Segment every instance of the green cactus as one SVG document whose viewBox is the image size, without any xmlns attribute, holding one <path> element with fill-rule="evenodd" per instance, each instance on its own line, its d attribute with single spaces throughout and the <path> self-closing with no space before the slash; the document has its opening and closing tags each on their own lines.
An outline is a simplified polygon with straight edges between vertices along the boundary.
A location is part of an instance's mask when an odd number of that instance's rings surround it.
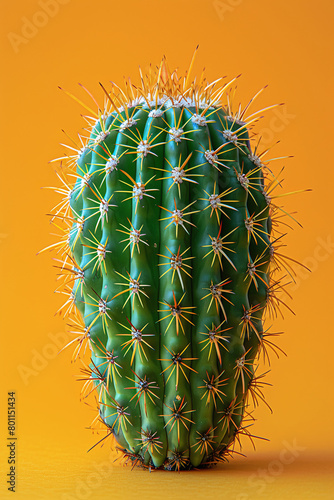
<svg viewBox="0 0 334 500">
<path fill-rule="evenodd" d="M 53 213 L 53 221 L 61 220 L 65 223 L 64 235 L 56 247 L 61 256 L 61 291 L 68 295 L 62 313 L 71 317 L 70 328 L 75 335 L 75 358 L 90 346 L 90 363 L 82 369 L 83 397 L 96 390 L 98 398 L 98 420 L 115 439 L 125 459 L 135 465 L 178 470 L 211 465 L 227 459 L 242 434 L 249 434 L 247 420 L 251 421 L 250 405 L 262 398 L 262 377 L 256 374 L 260 352 L 268 356 L 268 347 L 275 348 L 270 333 L 263 329 L 263 314 L 283 304 L 275 292 L 284 285 L 272 276 L 276 268 L 290 269 L 289 261 L 277 251 L 271 229 L 281 208 L 273 203 L 270 193 L 279 183 L 250 142 L 249 127 L 259 117 L 258 112 L 245 119 L 247 108 L 233 113 L 230 90 L 236 79 L 221 87 L 219 81 L 209 85 L 204 76 L 190 83 L 188 70 L 184 79 L 170 72 L 164 59 L 157 71 L 141 77 L 141 87 L 126 83 L 124 91 L 115 85 L 110 92 L 105 91 L 105 106 L 96 113 L 88 107 L 89 138 L 80 137 L 81 145 L 70 146 L 75 153 L 66 155 L 67 171 L 61 173 L 63 200 Z"/>
</svg>

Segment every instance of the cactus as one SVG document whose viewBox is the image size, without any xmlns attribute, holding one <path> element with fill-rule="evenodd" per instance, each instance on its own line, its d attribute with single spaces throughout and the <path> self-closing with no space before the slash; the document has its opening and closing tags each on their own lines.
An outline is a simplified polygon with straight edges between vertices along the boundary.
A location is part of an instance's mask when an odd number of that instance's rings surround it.
<svg viewBox="0 0 334 500">
<path fill-rule="evenodd" d="M 115 441 L 126 462 L 146 467 L 179 470 L 210 466 L 228 458 L 242 435 L 252 437 L 248 429 L 253 419 L 250 407 L 263 399 L 263 377 L 257 371 L 260 353 L 267 359 L 269 348 L 278 353 L 271 333 L 263 328 L 264 314 L 274 315 L 285 304 L 278 294 L 285 285 L 272 274 L 278 269 L 291 275 L 291 261 L 281 253 L 281 234 L 273 235 L 283 213 L 272 192 L 279 184 L 261 153 L 251 146 L 249 128 L 264 110 L 246 117 L 249 107 L 233 111 L 234 79 L 222 86 L 220 79 L 209 85 L 204 75 L 190 82 L 191 67 L 183 78 L 169 71 L 164 59 L 155 73 L 151 67 L 148 76 L 140 73 L 141 87 L 126 80 L 123 90 L 114 83 L 110 92 L 102 86 L 105 102 L 96 112 L 86 105 L 89 137 L 79 136 L 80 143 L 69 146 L 71 152 L 60 159 L 67 164 L 58 174 L 63 186 L 56 189 L 63 197 L 52 214 L 52 220 L 62 231 L 61 241 L 51 246 L 57 248 L 60 285 L 58 290 L 68 297 L 60 312 L 69 318 L 76 358 L 86 351 L 90 354 L 89 365 L 84 362 L 80 378 L 83 382 L 83 398 L 94 392 L 98 401 L 97 421 Z"/>
</svg>

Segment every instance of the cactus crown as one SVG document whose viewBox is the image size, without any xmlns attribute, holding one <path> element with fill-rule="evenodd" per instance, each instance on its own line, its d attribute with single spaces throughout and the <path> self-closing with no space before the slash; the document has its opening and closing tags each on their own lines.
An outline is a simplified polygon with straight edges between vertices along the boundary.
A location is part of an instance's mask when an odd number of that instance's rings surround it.
<svg viewBox="0 0 334 500">
<path fill-rule="evenodd" d="M 96 112 L 80 101 L 87 111 L 88 137 L 79 136 L 80 143 L 69 146 L 71 153 L 61 159 L 68 166 L 58 174 L 63 186 L 56 190 L 64 197 L 54 210 L 51 220 L 63 222 L 63 237 L 55 246 L 61 258 L 60 290 L 68 297 L 60 312 L 70 317 L 70 329 L 75 336 L 75 358 L 89 346 L 90 362 L 82 368 L 83 398 L 96 389 L 98 396 L 98 421 L 116 440 L 125 460 L 137 465 L 177 470 L 210 465 L 227 459 L 242 434 L 250 435 L 248 427 L 253 419 L 249 406 L 263 399 L 263 375 L 257 375 L 257 361 L 261 352 L 267 359 L 269 347 L 275 349 L 271 334 L 263 328 L 264 312 L 274 315 L 284 303 L 276 294 L 284 290 L 284 283 L 275 277 L 274 272 L 283 268 L 291 275 L 289 260 L 279 252 L 280 234 L 274 235 L 282 213 L 272 192 L 280 184 L 263 159 L 267 151 L 259 154 L 258 147 L 252 148 L 248 129 L 263 111 L 245 117 L 253 100 L 243 109 L 232 110 L 234 79 L 225 84 L 222 79 L 208 83 L 203 72 L 199 79 L 190 80 L 191 65 L 184 77 L 169 71 L 164 59 L 156 71 L 150 67 L 146 76 L 140 71 L 141 86 L 135 86 L 127 79 L 122 89 L 112 82 L 111 92 L 102 87 L 106 104 Z"/>
</svg>

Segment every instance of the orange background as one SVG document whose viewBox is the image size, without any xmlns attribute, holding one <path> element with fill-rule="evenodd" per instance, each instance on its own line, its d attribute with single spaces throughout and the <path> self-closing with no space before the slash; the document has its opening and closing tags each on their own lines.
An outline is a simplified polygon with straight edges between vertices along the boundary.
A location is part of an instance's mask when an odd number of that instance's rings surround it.
<svg viewBox="0 0 334 500">
<path fill-rule="evenodd" d="M 18 473 L 17 498 L 137 498 L 140 494 L 148 498 L 257 498 L 332 498 L 328 473 L 334 445 L 333 420 L 333 276 L 334 228 L 332 210 L 334 177 L 332 163 L 333 117 L 333 2 L 325 0 L 307 4 L 304 0 L 282 0 L 276 3 L 265 0 L 162 0 L 125 1 L 50 0 L 48 14 L 41 14 L 43 1 L 18 0 L 14 3 L 2 2 L 1 49 L 1 209 L 0 235 L 1 273 L 1 364 L 2 370 L 0 424 L 1 471 L 7 474 L 6 451 L 6 399 L 8 390 L 15 390 L 17 398 Z M 56 356 L 58 338 L 63 345 L 65 341 L 65 322 L 54 316 L 63 299 L 54 293 L 56 273 L 50 253 L 35 256 L 39 250 L 55 241 L 46 215 L 57 202 L 55 195 L 40 187 L 56 185 L 57 181 L 50 159 L 64 155 L 60 142 L 68 142 L 61 129 L 74 137 L 83 127 L 82 108 L 58 89 L 58 84 L 92 105 L 78 83 L 83 83 L 101 103 L 103 98 L 98 82 L 122 81 L 123 75 L 137 78 L 139 64 L 145 69 L 151 61 L 157 65 L 165 53 L 171 67 L 186 68 L 198 42 L 200 46 L 195 67 L 199 73 L 205 65 L 209 81 L 224 75 L 232 77 L 242 73 L 238 86 L 238 96 L 244 105 L 263 85 L 270 84 L 257 103 L 257 108 L 285 101 L 279 113 L 270 110 L 256 128 L 263 133 L 269 146 L 279 140 L 271 156 L 294 155 L 285 162 L 285 192 L 308 188 L 313 191 L 285 198 L 284 205 L 290 211 L 295 211 L 303 229 L 296 226 L 286 239 L 288 254 L 313 270 L 311 274 L 297 268 L 297 284 L 292 288 L 294 316 L 289 312 L 275 323 L 276 330 L 287 332 L 277 342 L 289 355 L 272 361 L 267 381 L 274 385 L 266 390 L 267 400 L 274 410 L 273 416 L 264 405 L 257 409 L 253 433 L 271 439 L 257 442 L 257 454 L 246 441 L 243 449 L 249 459 L 238 458 L 217 470 L 181 474 L 148 473 L 110 465 L 108 445 L 85 453 L 99 438 L 86 429 L 94 416 L 92 409 L 79 401 L 80 384 L 74 380 L 79 373 L 79 364 L 71 364 L 71 351 L 67 350 Z M 281 461 L 288 443 L 299 446 L 290 464 Z M 3 473 L 0 484 L 1 499 L 8 494 Z M 110 471 L 103 476 L 103 464 Z"/>
</svg>

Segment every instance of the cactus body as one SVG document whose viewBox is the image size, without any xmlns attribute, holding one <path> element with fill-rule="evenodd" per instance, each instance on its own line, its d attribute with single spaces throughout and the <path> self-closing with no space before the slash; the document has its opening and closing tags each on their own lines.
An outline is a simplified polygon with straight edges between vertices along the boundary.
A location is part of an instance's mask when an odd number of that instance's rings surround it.
<svg viewBox="0 0 334 500">
<path fill-rule="evenodd" d="M 274 252 L 270 234 L 272 205 L 265 183 L 266 167 L 251 147 L 248 130 L 249 123 L 240 111 L 236 114 L 221 104 L 223 95 L 230 85 L 217 89 L 203 80 L 190 84 L 169 73 L 163 61 L 157 75 L 142 79 L 142 89 L 136 94 L 127 86 L 127 93 L 116 88 L 106 93 L 106 104 L 90 128 L 90 135 L 81 151 L 68 160 L 76 183 L 66 183 L 66 201 L 54 216 L 64 219 L 69 229 L 61 245 L 63 285 L 68 293 L 67 310 L 74 315 L 70 323 L 73 332 L 78 332 L 76 355 L 87 341 L 90 348 L 90 364 L 83 369 L 84 397 L 95 388 L 98 397 L 99 419 L 116 440 L 126 459 L 138 465 L 175 470 L 211 465 L 225 459 L 232 451 L 236 437 L 247 433 L 248 408 L 253 399 L 257 400 L 260 383 L 255 373 L 258 354 L 265 346 L 263 314 L 271 298 L 271 276 Z"/>
</svg>

